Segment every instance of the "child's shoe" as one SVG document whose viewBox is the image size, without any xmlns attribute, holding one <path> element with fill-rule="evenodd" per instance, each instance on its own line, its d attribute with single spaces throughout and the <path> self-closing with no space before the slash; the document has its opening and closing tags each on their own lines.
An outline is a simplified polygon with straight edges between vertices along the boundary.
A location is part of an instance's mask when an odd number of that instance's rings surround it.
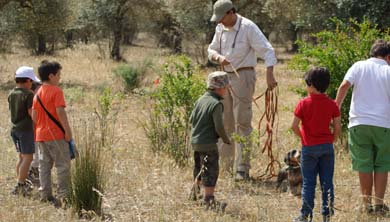
<svg viewBox="0 0 390 222">
<path fill-rule="evenodd" d="M 311 222 L 311 219 L 309 215 L 302 215 L 298 216 L 299 217 L 293 219 L 293 222 Z"/>
<path fill-rule="evenodd" d="M 62 205 L 61 201 L 53 196 L 50 196 L 46 198 L 41 198 L 41 202 L 46 202 L 51 204 L 56 208 L 60 208 Z"/>
<path fill-rule="evenodd" d="M 27 179 L 33 183 L 31 184 L 34 184 L 38 186 L 39 186 L 39 172 L 38 168 L 34 167 L 31 167 L 31 168 L 28 175 Z"/>
<path fill-rule="evenodd" d="M 236 172 L 235 181 L 239 182 L 237 181 L 245 181 L 249 180 L 250 176 L 249 178 L 249 173 L 241 171 L 238 171 Z"/>
<path fill-rule="evenodd" d="M 32 186 L 30 184 L 26 183 L 20 184 L 22 183 L 17 183 L 17 184 L 14 188 L 14 189 L 11 193 L 11 194 L 16 195 L 28 196 L 30 195 L 32 190 Z"/>
<path fill-rule="evenodd" d="M 373 212 L 378 215 L 381 216 L 385 217 L 389 217 L 390 215 L 389 211 L 389 207 L 388 206 L 384 204 L 379 204 L 381 205 L 374 205 L 373 208 Z"/>
<path fill-rule="evenodd" d="M 210 196 L 210 197 L 207 198 L 207 196 L 203 201 L 203 205 L 204 205 L 206 210 L 213 210 L 217 212 L 224 212 L 227 206 L 227 203 L 222 202 L 215 200 L 214 196 Z"/>
<path fill-rule="evenodd" d="M 365 214 L 369 215 L 374 214 L 374 207 L 370 204 L 364 204 L 359 207 L 359 211 L 361 214 Z"/>
</svg>

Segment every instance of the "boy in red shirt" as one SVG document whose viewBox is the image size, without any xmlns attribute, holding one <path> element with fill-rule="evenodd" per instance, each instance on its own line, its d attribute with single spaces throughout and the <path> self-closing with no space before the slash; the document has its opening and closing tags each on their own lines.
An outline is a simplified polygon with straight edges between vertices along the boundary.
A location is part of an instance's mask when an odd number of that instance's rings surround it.
<svg viewBox="0 0 390 222">
<path fill-rule="evenodd" d="M 323 221 L 330 221 L 330 216 L 333 215 L 334 195 L 333 181 L 334 165 L 334 153 L 333 144 L 334 140 L 338 138 L 341 130 L 341 120 L 339 108 L 336 103 L 325 94 L 330 82 L 330 75 L 328 70 L 324 68 L 314 68 L 305 73 L 305 80 L 309 96 L 301 100 L 296 107 L 294 114 L 295 116 L 291 127 L 295 134 L 301 138 L 302 147 L 301 160 L 301 169 L 303 177 L 302 198 L 302 206 L 300 216 L 292 220 L 298 222 L 306 222 L 312 220 L 312 214 L 314 206 L 314 199 L 317 175 L 319 175 L 322 194 L 322 209 Z M 333 132 L 331 131 L 330 125 L 333 120 Z"/>
<path fill-rule="evenodd" d="M 51 182 L 51 170 L 54 164 L 57 169 L 57 174 L 58 186 L 57 193 L 58 199 L 62 199 L 67 198 L 70 174 L 70 153 L 68 143 L 72 138 L 71 130 L 68 121 L 65 109 L 65 103 L 63 91 L 57 86 L 60 80 L 62 66 L 57 62 L 53 62 L 43 61 L 38 69 L 40 78 L 43 83 L 33 100 L 32 117 L 35 123 L 36 135 L 35 139 L 40 151 L 40 162 L 39 160 L 40 172 L 39 176 L 41 186 L 40 188 L 42 201 L 48 201 L 58 206 L 60 203 L 57 199 L 53 197 Z M 54 119 L 63 127 L 64 131 L 51 119 L 45 109 L 49 112 Z"/>
</svg>

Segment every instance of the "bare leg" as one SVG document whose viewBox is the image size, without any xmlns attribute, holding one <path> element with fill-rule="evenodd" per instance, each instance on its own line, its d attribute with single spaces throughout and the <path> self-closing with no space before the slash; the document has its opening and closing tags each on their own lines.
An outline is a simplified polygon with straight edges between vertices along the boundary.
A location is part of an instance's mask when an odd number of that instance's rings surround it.
<svg viewBox="0 0 390 222">
<path fill-rule="evenodd" d="M 205 195 L 205 197 L 214 196 L 214 193 L 215 187 L 204 187 Z"/>
<path fill-rule="evenodd" d="M 383 173 L 375 172 L 374 175 L 374 181 L 375 197 L 374 201 L 375 205 L 382 205 L 383 203 L 385 193 L 386 189 L 388 174 L 387 172 Z"/>
<path fill-rule="evenodd" d="M 19 167 L 18 182 L 22 184 L 23 183 L 25 182 L 26 178 L 27 178 L 31 163 L 33 159 L 33 154 L 21 154 L 21 163 Z"/>
<path fill-rule="evenodd" d="M 16 171 L 17 179 L 19 179 L 19 175 L 20 167 L 22 163 L 23 158 L 22 160 L 22 154 L 18 153 L 19 158 L 17 163 L 16 166 Z"/>
<path fill-rule="evenodd" d="M 373 174 L 371 173 L 365 173 L 359 172 L 359 177 L 360 183 L 361 193 L 363 197 L 363 203 L 367 206 L 371 204 L 371 200 L 373 183 Z"/>
</svg>

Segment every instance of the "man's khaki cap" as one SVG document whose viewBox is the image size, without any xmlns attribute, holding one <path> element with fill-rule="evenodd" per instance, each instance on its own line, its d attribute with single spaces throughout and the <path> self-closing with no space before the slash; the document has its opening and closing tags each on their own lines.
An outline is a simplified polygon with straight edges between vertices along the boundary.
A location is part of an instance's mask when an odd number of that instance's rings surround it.
<svg viewBox="0 0 390 222">
<path fill-rule="evenodd" d="M 234 7 L 231 1 L 229 0 L 217 0 L 219 1 L 215 2 L 213 9 L 213 14 L 210 20 L 210 21 L 215 22 L 219 22 L 224 16 L 227 12 L 234 8 Z"/>
</svg>

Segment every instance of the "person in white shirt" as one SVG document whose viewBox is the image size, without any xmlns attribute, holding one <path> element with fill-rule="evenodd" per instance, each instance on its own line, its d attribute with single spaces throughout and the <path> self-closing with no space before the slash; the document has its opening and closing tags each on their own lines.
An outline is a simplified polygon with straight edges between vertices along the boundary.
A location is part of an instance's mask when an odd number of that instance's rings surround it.
<svg viewBox="0 0 390 222">
<path fill-rule="evenodd" d="M 370 53 L 371 58 L 363 61 L 356 62 L 348 71 L 339 87 L 336 98 L 336 102 L 340 108 L 349 89 L 353 86 L 352 99 L 349 114 L 349 131 L 348 140 L 352 161 L 352 166 L 353 170 L 358 171 L 361 191 L 363 199 L 363 211 L 369 213 L 373 213 L 385 215 L 389 214 L 389 209 L 383 202 L 386 189 L 387 180 L 390 169 L 390 65 L 390 45 L 382 40 L 377 40 L 371 48 Z M 371 205 L 371 197 L 373 197 L 374 205 Z M 375 194 L 372 194 L 373 187 Z"/>
<path fill-rule="evenodd" d="M 265 61 L 266 69 L 266 76 L 268 88 L 273 89 L 277 84 L 273 72 L 273 67 L 277 62 L 274 49 L 257 25 L 250 20 L 236 13 L 236 9 L 230 0 L 218 0 L 214 5 L 213 15 L 210 21 L 218 23 L 213 39 L 208 48 L 208 52 L 209 60 L 220 64 L 223 70 L 228 73 L 231 84 L 231 89 L 225 96 L 223 101 L 224 107 L 224 121 L 225 129 L 230 136 L 234 132 L 240 136 L 247 137 L 252 133 L 251 120 L 252 122 L 252 102 L 255 89 L 256 77 L 255 67 L 257 63 L 257 55 Z M 236 180 L 243 180 L 249 178 L 250 161 L 249 162 L 250 150 L 249 146 L 244 147 L 242 144 L 235 144 L 236 150 L 234 150 L 234 145 L 221 144 L 219 151 L 221 158 L 221 166 L 228 171 L 233 169 L 234 159 L 234 152 L 236 156 Z M 235 69 L 239 75 L 234 74 Z"/>
</svg>

